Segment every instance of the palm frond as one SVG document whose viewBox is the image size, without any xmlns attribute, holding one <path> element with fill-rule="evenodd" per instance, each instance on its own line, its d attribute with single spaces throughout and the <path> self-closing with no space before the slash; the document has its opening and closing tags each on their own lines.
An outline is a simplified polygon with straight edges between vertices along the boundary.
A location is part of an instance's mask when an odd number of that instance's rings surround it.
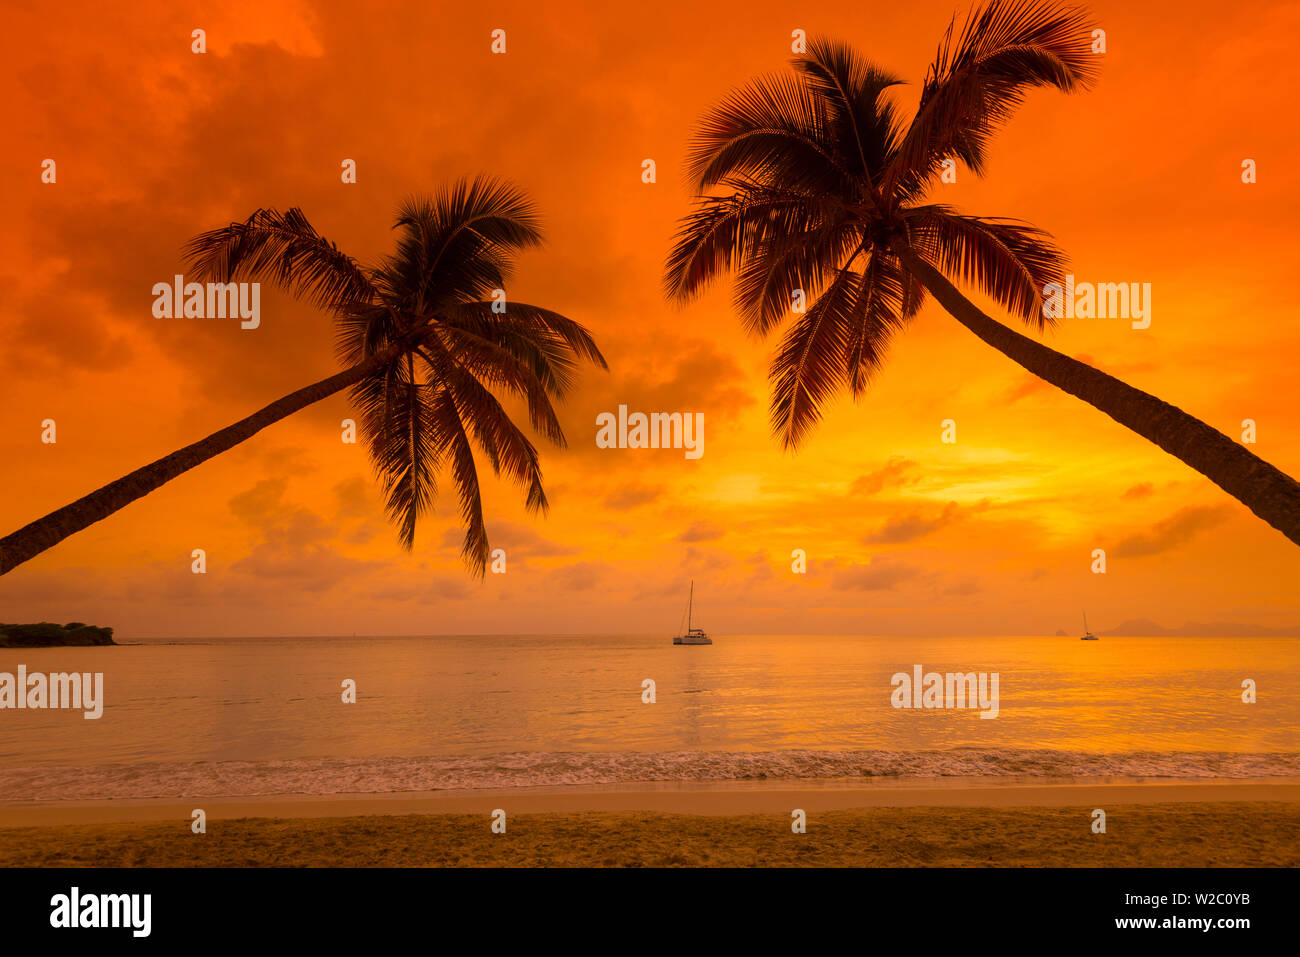
<svg viewBox="0 0 1300 957">
<path fill-rule="evenodd" d="M 404 332 L 415 319 L 409 319 L 404 323 L 393 309 L 382 304 L 367 305 L 345 311 L 335 318 L 335 354 L 344 365 L 355 365 L 399 342 Z"/>
<path fill-rule="evenodd" d="M 558 417 L 550 401 L 547 385 L 518 353 L 526 348 L 521 345 L 512 350 L 488 339 L 460 329 L 438 326 L 431 330 L 421 344 L 421 353 L 429 362 L 437 379 L 445 383 L 465 372 L 482 385 L 500 388 L 525 400 L 533 427 L 557 446 L 564 447 L 566 442 Z"/>
<path fill-rule="evenodd" d="M 825 98 L 815 95 L 801 76 L 777 75 L 759 78 L 733 92 L 702 119 L 688 153 L 687 172 L 701 193 L 730 176 L 746 176 L 770 186 L 833 192 L 848 187 L 853 178 L 849 161 L 838 151 Z"/>
<path fill-rule="evenodd" d="M 247 220 L 201 233 L 187 243 L 182 253 L 189 270 L 198 281 L 220 281 L 266 280 L 277 284 L 290 294 L 336 314 L 375 300 L 376 291 L 368 272 L 318 233 L 298 207 L 282 212 L 272 208 L 257 209 Z"/>
<path fill-rule="evenodd" d="M 873 181 L 892 151 L 901 132 L 895 105 L 882 97 L 886 90 L 903 81 L 864 60 L 846 44 L 822 38 L 814 38 L 808 44 L 807 53 L 794 60 L 795 68 L 806 76 L 811 91 L 828 105 L 832 126 L 838 133 L 838 154 L 846 158 L 851 168 L 869 192 Z"/>
<path fill-rule="evenodd" d="M 430 415 L 433 430 L 446 453 L 453 483 L 456 487 L 460 504 L 460 514 L 466 529 L 462 550 L 462 555 L 471 571 L 481 578 L 485 575 L 490 552 L 489 540 L 484 518 L 480 486 L 470 440 L 452 392 L 444 387 L 436 391 L 431 402 Z"/>
<path fill-rule="evenodd" d="M 546 511 L 548 504 L 543 487 L 539 455 L 536 448 L 512 421 L 496 397 L 475 377 L 461 368 L 441 372 L 446 389 L 454 398 L 462 421 L 488 458 L 494 472 L 526 487 L 526 508 L 531 511 Z"/>
<path fill-rule="evenodd" d="M 399 541 L 408 550 L 413 549 L 417 520 L 431 509 L 437 490 L 436 474 L 444 451 L 432 418 L 431 389 L 417 378 L 414 362 L 409 355 L 352 386 L 351 395 L 360 412 L 360 428 L 384 492 L 386 513 L 397 526 Z"/>
<path fill-rule="evenodd" d="M 912 208 L 905 213 L 910 240 L 920 255 L 937 267 L 975 285 L 1010 312 L 1041 330 L 1054 322 L 1044 316 L 1042 308 L 1043 287 L 1046 283 L 1062 281 L 1067 265 L 1066 256 L 1044 231 L 1014 220 L 962 215 L 941 204 Z"/>
<path fill-rule="evenodd" d="M 786 237 L 806 234 L 842 212 L 845 206 L 834 197 L 823 197 L 785 188 L 768 187 L 743 178 L 729 178 L 721 184 L 734 191 L 727 196 L 707 196 L 697 199 L 694 210 L 683 220 L 665 268 L 665 289 L 670 297 L 680 303 L 687 303 L 718 276 L 729 270 L 741 268 L 749 255 L 765 244 Z"/>
<path fill-rule="evenodd" d="M 495 381 L 513 385 L 515 378 L 526 377 L 539 383 L 547 395 L 563 399 L 575 385 L 580 361 L 585 359 L 602 369 L 609 368 L 587 329 L 578 323 L 550 310 L 524 303 L 511 302 L 506 313 L 495 313 L 488 302 L 460 303 L 446 310 L 436 328 L 438 336 L 458 360 Z"/>
<path fill-rule="evenodd" d="M 899 188 L 912 197 L 935 175 L 945 158 L 957 158 L 979 176 L 984 172 L 987 145 L 992 135 L 1014 114 L 1031 88 L 1050 86 L 1069 93 L 1091 86 L 1099 72 L 1098 58 L 1091 52 L 1093 21 L 1085 9 L 1046 0 L 992 0 L 969 14 L 959 35 L 951 23 L 927 76 L 916 113 L 890 164 L 888 189 Z"/>
<path fill-rule="evenodd" d="M 588 328 L 552 310 L 519 301 L 510 301 L 503 313 L 494 312 L 490 301 L 458 303 L 446 310 L 440 326 L 463 329 L 503 343 L 532 344 L 559 363 L 562 358 L 566 368 L 575 368 L 578 361 L 585 359 L 601 369 L 609 369 Z"/>
<path fill-rule="evenodd" d="M 855 399 L 861 397 L 884 363 L 887 348 L 892 339 L 919 310 L 924 296 L 924 287 L 902 267 L 895 257 L 884 251 L 874 249 L 862 273 L 860 288 L 853 312 L 849 318 L 850 335 L 846 350 L 844 374 L 850 391 Z"/>
<path fill-rule="evenodd" d="M 377 280 L 387 302 L 405 311 L 427 314 L 455 301 L 489 299 L 494 289 L 503 288 L 513 269 L 517 252 L 541 244 L 540 222 L 532 203 L 516 185 L 495 178 L 483 176 L 455 182 L 427 199 L 407 199 L 399 209 L 395 227 L 399 232 L 396 252 L 377 269 Z"/>
<path fill-rule="evenodd" d="M 763 336 L 791 311 L 794 290 L 801 290 L 807 301 L 812 301 L 841 268 L 849 264 L 862 242 L 861 224 L 842 216 L 838 221 L 816 223 L 802 233 L 781 235 L 756 243 L 736 275 L 735 304 L 745 328 L 753 335 Z"/>
<path fill-rule="evenodd" d="M 769 374 L 773 389 L 770 414 L 773 429 L 787 449 L 797 447 L 820 418 L 822 405 L 843 381 L 849 345 L 853 338 L 853 321 L 857 299 L 861 288 L 861 276 L 844 268 L 801 318 L 790 328 L 772 362 Z"/>
</svg>

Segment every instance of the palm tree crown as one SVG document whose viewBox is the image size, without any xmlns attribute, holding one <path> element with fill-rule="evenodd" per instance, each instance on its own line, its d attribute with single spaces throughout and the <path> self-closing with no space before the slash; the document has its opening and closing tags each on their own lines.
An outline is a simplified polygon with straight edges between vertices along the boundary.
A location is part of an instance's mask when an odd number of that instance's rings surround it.
<svg viewBox="0 0 1300 957">
<path fill-rule="evenodd" d="M 347 367 L 374 366 L 350 388 L 360 410 L 359 425 L 385 493 L 387 510 L 406 549 L 413 546 L 417 519 L 433 506 L 439 472 L 445 468 L 455 486 L 466 531 L 462 555 L 476 574 L 483 575 L 490 552 L 474 453 L 476 447 L 496 472 L 524 486 L 529 510 L 547 508 L 537 448 L 511 419 L 496 393 L 521 398 L 534 428 L 557 446 L 566 442 L 550 399 L 564 397 L 573 385 L 580 359 L 606 365 L 588 330 L 554 311 L 502 298 L 518 252 L 542 242 L 537 215 L 521 190 L 507 183 L 482 177 L 453 184 L 430 198 L 407 200 L 398 211 L 396 251 L 371 268 L 363 267 L 317 233 L 300 210 L 259 209 L 248 220 L 198 235 L 186 249 L 191 268 L 209 279 L 266 278 L 333 314 L 337 327 L 337 352 Z"/>
<path fill-rule="evenodd" d="M 760 78 L 732 93 L 702 121 L 689 156 L 690 175 L 701 193 L 668 260 L 667 285 L 670 296 L 685 302 L 722 272 L 736 271 L 735 304 L 750 332 L 765 336 L 791 312 L 793 290 L 802 290 L 809 305 L 787 331 L 772 363 L 772 423 L 787 448 L 798 445 L 818 419 L 821 404 L 842 387 L 858 397 L 882 364 L 888 343 L 920 309 L 926 288 L 905 261 L 907 252 L 976 285 L 1011 312 L 1039 329 L 1047 322 L 1040 307 L 1042 286 L 1064 274 L 1064 257 L 1043 231 L 1014 220 L 967 215 L 924 199 L 948 159 L 958 159 L 978 175 L 985 167 L 988 140 L 1034 86 L 1072 91 L 1090 85 L 1097 69 L 1090 49 L 1092 24 L 1082 11 L 1039 3 L 996 0 L 970 16 L 959 33 L 951 23 L 927 76 L 916 112 L 906 123 L 888 92 L 901 81 L 863 59 L 844 44 L 816 39 L 793 62 L 795 73 Z"/>
</svg>

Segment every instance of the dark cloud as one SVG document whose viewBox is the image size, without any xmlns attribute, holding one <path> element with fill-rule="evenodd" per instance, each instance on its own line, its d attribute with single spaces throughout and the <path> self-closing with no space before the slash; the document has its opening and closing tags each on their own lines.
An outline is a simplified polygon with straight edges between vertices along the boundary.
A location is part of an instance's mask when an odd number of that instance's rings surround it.
<svg viewBox="0 0 1300 957">
<path fill-rule="evenodd" d="M 1233 512 L 1230 505 L 1212 506 L 1189 506 L 1156 523 L 1149 529 L 1129 536 L 1121 540 L 1110 552 L 1115 557 L 1144 557 L 1168 551 L 1186 543 L 1199 533 L 1223 522 Z"/>
<path fill-rule="evenodd" d="M 233 496 L 228 504 L 232 512 L 242 521 L 254 527 L 261 527 L 270 523 L 283 509 L 283 500 L 288 484 L 286 479 L 277 477 L 260 481 L 250 488 Z"/>
<path fill-rule="evenodd" d="M 684 532 L 678 537 L 678 541 L 688 543 L 714 541 L 723 537 L 726 531 L 716 524 L 701 520 L 695 522 Z"/>
<path fill-rule="evenodd" d="M 609 508 L 620 511 L 635 508 L 652 502 L 659 498 L 665 489 L 662 485 L 652 486 L 634 482 L 620 487 L 605 497 L 604 504 Z"/>
<path fill-rule="evenodd" d="M 856 478 L 849 489 L 854 494 L 875 494 L 886 489 L 901 487 L 913 483 L 917 480 L 913 474 L 917 467 L 917 463 L 894 455 L 881 468 Z"/>
<path fill-rule="evenodd" d="M 956 503 L 948 503 L 942 510 L 932 515 L 926 516 L 918 512 L 890 517 L 878 531 L 868 534 L 863 541 L 869 544 L 896 544 L 914 541 L 956 521 L 959 516 L 959 509 Z"/>
<path fill-rule="evenodd" d="M 379 501 L 371 483 L 361 476 L 354 476 L 334 484 L 334 491 L 340 517 L 370 517 Z"/>
</svg>

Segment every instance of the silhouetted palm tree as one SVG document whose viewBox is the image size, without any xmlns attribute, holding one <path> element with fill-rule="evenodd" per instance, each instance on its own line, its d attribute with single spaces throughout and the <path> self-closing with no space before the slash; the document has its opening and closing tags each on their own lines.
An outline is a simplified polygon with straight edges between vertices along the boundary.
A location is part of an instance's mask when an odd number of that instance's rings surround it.
<svg viewBox="0 0 1300 957">
<path fill-rule="evenodd" d="M 899 81 L 837 42 L 815 41 L 794 61 L 795 73 L 758 79 L 734 92 L 703 119 L 688 162 L 701 196 L 683 225 L 667 265 L 667 291 L 682 303 L 728 269 L 736 273 L 736 306 L 750 332 L 764 336 L 790 313 L 792 290 L 804 290 L 811 304 L 788 330 L 771 366 L 773 426 L 787 448 L 797 446 L 819 418 L 821 404 L 842 388 L 859 397 L 883 363 L 887 344 L 918 312 L 926 291 L 975 335 L 1041 378 L 1091 404 L 1204 474 L 1293 541 L 1300 544 L 1300 484 L 1223 434 L 1173 406 L 1000 324 L 970 303 L 943 274 L 974 285 L 1041 333 L 1046 326 L 1040 289 L 1064 276 L 1064 257 L 1044 232 L 1015 220 L 967 215 L 924 199 L 949 157 L 959 159 L 977 175 L 983 172 L 988 141 L 1035 86 L 1072 92 L 1089 86 L 1097 70 L 1087 12 L 1048 3 L 995 0 L 972 12 L 959 33 L 950 25 L 924 83 L 916 114 L 907 122 L 887 94 Z"/>
<path fill-rule="evenodd" d="M 508 416 L 493 390 L 524 399 L 533 428 L 559 446 L 565 440 L 550 399 L 563 397 L 572 385 L 580 360 L 606 365 L 586 328 L 548 309 L 509 300 L 503 312 L 493 311 L 493 291 L 504 286 L 518 251 L 541 244 L 537 215 L 523 193 L 512 185 L 482 177 L 458 182 L 429 199 L 410 200 L 399 209 L 397 250 L 371 269 L 363 267 L 317 233 L 299 209 L 258 209 L 247 221 L 200 234 L 187 246 L 187 260 L 198 279 L 271 281 L 334 315 L 338 328 L 338 352 L 346 367 L 342 372 L 290 394 L 237 423 L 130 474 L 0 540 L 0 575 L 285 417 L 349 386 L 360 411 L 360 429 L 385 490 L 388 515 L 397 523 L 403 546 L 413 546 L 417 518 L 433 503 L 437 471 L 446 467 L 458 492 L 466 533 L 462 555 L 475 573 L 484 574 L 489 551 L 473 448 L 475 444 L 496 472 L 524 485 L 530 511 L 547 507 L 537 449 Z"/>
</svg>

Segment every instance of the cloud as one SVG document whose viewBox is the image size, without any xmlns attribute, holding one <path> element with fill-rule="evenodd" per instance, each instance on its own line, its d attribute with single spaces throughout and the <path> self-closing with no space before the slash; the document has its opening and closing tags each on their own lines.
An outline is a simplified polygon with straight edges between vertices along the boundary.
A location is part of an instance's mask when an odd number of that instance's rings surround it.
<svg viewBox="0 0 1300 957">
<path fill-rule="evenodd" d="M 1158 522 L 1149 530 L 1137 533 L 1123 539 L 1110 551 L 1114 557 L 1144 557 L 1168 551 L 1187 542 L 1200 532 L 1217 525 L 1226 519 L 1233 509 L 1227 505 L 1213 506 L 1189 506 Z"/>
<path fill-rule="evenodd" d="M 632 483 L 623 486 L 610 493 L 604 501 L 606 507 L 616 510 L 628 510 L 655 501 L 662 493 L 665 487 L 643 485 L 639 483 Z"/>
<path fill-rule="evenodd" d="M 358 475 L 343 480 L 335 484 L 333 488 L 338 506 L 339 516 L 361 517 L 370 515 L 374 504 L 371 492 L 371 484 L 363 477 Z"/>
<path fill-rule="evenodd" d="M 745 384 L 746 378 L 743 371 L 732 356 L 712 342 L 697 341 L 679 344 L 674 354 L 678 358 L 669 378 L 652 383 L 637 377 L 623 377 L 619 387 L 631 389 L 629 408 L 653 411 L 690 411 L 705 412 L 706 420 L 713 416 L 735 414 L 754 404 L 755 398 Z"/>
<path fill-rule="evenodd" d="M 873 472 L 860 476 L 854 480 L 850 488 L 851 494 L 874 494 L 889 488 L 895 488 L 915 483 L 916 479 L 908 477 L 917 466 L 915 462 L 894 455 L 882 467 Z"/>
<path fill-rule="evenodd" d="M 730 567 L 736 564 L 736 559 L 732 556 L 714 549 L 702 550 L 690 545 L 686 550 L 680 561 L 680 568 L 695 573 L 701 573 L 718 570 Z"/>
<path fill-rule="evenodd" d="M 263 581 L 287 582 L 290 588 L 313 592 L 320 592 L 369 574 L 383 566 L 382 562 L 357 560 L 343 556 L 326 544 L 306 544 L 294 541 L 293 536 L 282 537 L 277 534 L 255 547 L 251 553 L 230 566 L 232 571 Z"/>
<path fill-rule="evenodd" d="M 959 510 L 957 504 L 950 502 L 939 512 L 931 517 L 922 516 L 919 512 L 889 518 L 881 529 L 866 536 L 864 542 L 870 544 L 896 544 L 908 542 L 921 538 L 955 521 L 958 517 Z"/>
<path fill-rule="evenodd" d="M 718 444 L 726 442 L 745 409 L 757 402 L 742 368 L 731 354 L 710 342 L 670 340 L 659 348 L 674 348 L 674 353 L 652 357 L 641 351 L 620 363 L 612 361 L 609 377 L 587 377 L 585 390 L 559 410 L 570 442 L 569 455 L 599 458 L 602 471 L 628 470 L 643 471 L 648 464 L 668 459 L 690 467 L 681 450 L 649 450 L 615 451 L 596 447 L 596 417 L 602 413 L 617 413 L 619 405 L 626 405 L 629 412 L 692 412 L 704 414 L 703 445 L 705 456 L 717 454 Z"/>
<path fill-rule="evenodd" d="M 283 498 L 288 484 L 285 478 L 273 478 L 260 481 L 250 488 L 233 496 L 228 503 L 231 510 L 242 522 L 255 527 L 261 527 L 270 523 L 274 517 L 283 512 Z"/>
<path fill-rule="evenodd" d="M 531 557 L 553 557 L 577 554 L 581 550 L 575 546 L 558 543 L 546 537 L 531 526 L 503 520 L 493 520 L 488 525 L 489 540 L 492 547 L 506 550 L 508 561 L 517 561 Z M 446 529 L 441 539 L 441 547 L 460 549 L 464 541 L 464 529 L 458 525 Z"/>
<path fill-rule="evenodd" d="M 973 576 L 966 576 L 955 581 L 943 588 L 942 594 L 946 596 L 965 596 L 977 593 L 981 590 L 981 586 L 977 578 Z"/>
<path fill-rule="evenodd" d="M 580 562 L 553 570 L 548 579 L 549 583 L 563 590 L 585 591 L 593 588 L 604 574 L 607 566 L 603 563 L 595 562 Z"/>
<path fill-rule="evenodd" d="M 345 556 L 332 545 L 335 528 L 314 512 L 303 508 L 285 510 L 279 507 L 284 489 L 283 480 L 266 480 L 232 499 L 232 508 L 247 521 L 260 527 L 264 537 L 249 554 L 230 565 L 233 572 L 264 581 L 289 581 L 292 587 L 311 592 L 318 592 L 371 573 L 387 563 L 354 559 Z M 259 521 L 252 517 L 268 515 Z"/>
<path fill-rule="evenodd" d="M 232 497 L 227 504 L 240 521 L 260 532 L 261 539 L 248 554 L 229 565 L 232 572 L 263 581 L 291 582 L 290 587 L 317 593 L 374 571 L 386 563 L 349 558 L 336 548 L 334 541 L 339 530 L 337 522 L 331 522 L 311 510 L 286 504 L 287 480 L 283 478 L 264 479 Z M 341 483 L 335 490 L 356 491 L 347 483 Z"/>
<path fill-rule="evenodd" d="M 721 538 L 725 533 L 723 529 L 712 523 L 704 521 L 697 521 L 678 537 L 678 541 L 686 543 L 714 541 Z"/>
<path fill-rule="evenodd" d="M 887 556 L 875 556 L 868 563 L 852 564 L 847 567 L 835 569 L 832 579 L 832 587 L 838 590 L 849 590 L 870 591 L 891 589 L 904 582 L 914 578 L 920 574 L 920 568 L 913 564 Z"/>
<path fill-rule="evenodd" d="M 440 604 L 446 601 L 458 601 L 467 600 L 472 597 L 470 581 L 464 574 L 452 573 L 434 576 L 415 596 L 423 604 Z"/>
<path fill-rule="evenodd" d="M 1125 499 L 1131 500 L 1142 499 L 1150 496 L 1154 491 L 1154 484 L 1150 482 L 1142 482 L 1127 489 L 1122 496 Z"/>
<path fill-rule="evenodd" d="M 1036 376 L 1030 375 L 1023 378 L 1021 382 L 1006 391 L 1001 400 L 1003 404 L 1011 404 L 1031 395 L 1051 388 L 1050 384 Z"/>
</svg>

